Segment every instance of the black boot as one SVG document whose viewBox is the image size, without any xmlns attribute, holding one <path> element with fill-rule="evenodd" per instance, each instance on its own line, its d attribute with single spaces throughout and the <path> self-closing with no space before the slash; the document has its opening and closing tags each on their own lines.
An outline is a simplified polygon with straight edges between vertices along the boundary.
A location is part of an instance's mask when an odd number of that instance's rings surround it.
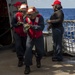
<svg viewBox="0 0 75 75">
<path fill-rule="evenodd" d="M 40 68 L 41 67 L 41 63 L 40 59 L 36 58 L 36 64 L 37 68 Z"/>
<path fill-rule="evenodd" d="M 22 67 L 23 65 L 23 59 L 19 59 L 18 62 L 18 67 Z"/>
<path fill-rule="evenodd" d="M 29 74 L 30 72 L 30 66 L 26 66 L 25 69 L 24 74 Z"/>
</svg>

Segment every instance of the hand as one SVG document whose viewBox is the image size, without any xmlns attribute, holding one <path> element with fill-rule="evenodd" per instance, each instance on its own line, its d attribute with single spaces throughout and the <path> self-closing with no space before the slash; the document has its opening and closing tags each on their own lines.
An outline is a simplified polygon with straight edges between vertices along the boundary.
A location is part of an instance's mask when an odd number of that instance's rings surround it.
<svg viewBox="0 0 75 75">
<path fill-rule="evenodd" d="M 28 23 L 23 25 L 24 29 L 24 32 L 27 32 L 29 30 L 30 26 Z"/>
<path fill-rule="evenodd" d="M 51 25 L 50 26 L 49 25 L 47 29 L 48 31 L 53 27 Z"/>
<path fill-rule="evenodd" d="M 22 25 L 24 23 L 22 22 L 17 22 L 17 25 Z"/>
<path fill-rule="evenodd" d="M 51 22 L 51 20 L 46 20 L 46 22 L 50 24 Z"/>
</svg>

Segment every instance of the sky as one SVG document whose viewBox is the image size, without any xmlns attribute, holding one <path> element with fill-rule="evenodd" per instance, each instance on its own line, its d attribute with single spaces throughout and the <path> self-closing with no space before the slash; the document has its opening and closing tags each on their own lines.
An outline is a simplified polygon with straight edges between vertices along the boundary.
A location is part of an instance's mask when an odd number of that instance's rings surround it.
<svg viewBox="0 0 75 75">
<path fill-rule="evenodd" d="M 52 8 L 51 4 L 52 6 L 52 3 L 56 0 L 27 0 L 28 6 L 35 6 L 37 8 Z M 75 8 L 75 0 L 60 0 L 62 4 L 63 8 Z"/>
</svg>

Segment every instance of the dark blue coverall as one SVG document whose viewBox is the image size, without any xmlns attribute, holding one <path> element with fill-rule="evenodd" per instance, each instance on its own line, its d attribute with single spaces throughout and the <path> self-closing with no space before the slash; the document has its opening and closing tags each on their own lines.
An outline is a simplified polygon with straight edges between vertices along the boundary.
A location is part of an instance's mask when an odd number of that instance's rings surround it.
<svg viewBox="0 0 75 75">
<path fill-rule="evenodd" d="M 39 38 L 31 38 L 29 34 L 27 36 L 26 48 L 25 57 L 25 65 L 28 66 L 32 65 L 32 55 L 33 57 L 32 49 L 35 44 L 35 48 L 38 50 L 36 50 L 37 54 L 36 59 L 37 57 L 40 61 L 45 53 L 44 52 L 44 39 L 42 34 Z M 38 25 L 34 25 L 31 27 L 35 30 L 39 31 L 39 30 L 43 31 L 44 27 L 44 20 L 42 16 L 40 16 Z M 32 23 L 34 23 L 35 19 L 34 19 L 30 21 L 34 22 Z M 25 23 L 26 23 L 26 22 L 25 21 Z"/>
<path fill-rule="evenodd" d="M 13 35 L 15 43 L 16 51 L 17 56 L 19 60 L 20 61 L 24 60 L 24 56 L 26 48 L 26 43 L 27 35 L 26 34 L 22 35 L 20 35 L 14 31 L 14 29 L 13 30 Z M 19 24 L 18 26 L 17 24 L 18 20 L 17 22 L 16 16 L 15 14 L 12 20 L 12 24 L 13 28 L 15 28 L 19 27 Z M 22 25 L 23 24 L 20 25 L 21 27 Z"/>
<path fill-rule="evenodd" d="M 64 18 L 64 14 L 62 10 L 61 9 L 59 10 L 54 11 L 54 12 L 51 16 L 50 18 L 51 22 L 52 29 L 52 33 L 53 37 L 52 35 L 53 39 L 53 45 L 54 43 L 53 49 L 54 53 L 53 51 L 53 59 L 58 59 L 56 60 L 61 61 L 63 59 L 62 52 L 62 41 L 64 29 L 63 24 L 62 25 Z"/>
</svg>

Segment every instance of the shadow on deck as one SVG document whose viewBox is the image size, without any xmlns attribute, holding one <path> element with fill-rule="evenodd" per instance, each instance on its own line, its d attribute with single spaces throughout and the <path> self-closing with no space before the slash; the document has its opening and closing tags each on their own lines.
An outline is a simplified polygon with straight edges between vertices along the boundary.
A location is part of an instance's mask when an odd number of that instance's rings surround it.
<svg viewBox="0 0 75 75">
<path fill-rule="evenodd" d="M 51 57 L 52 56 L 47 56 L 49 57 L 43 57 L 42 62 L 42 67 L 40 69 L 36 68 L 35 56 L 34 58 L 33 56 L 33 65 L 31 67 L 31 73 L 28 75 L 75 75 L 75 58 L 70 56 L 64 56 L 64 61 L 62 62 L 52 62 Z M 0 75 L 24 75 L 24 66 L 20 68 L 18 67 L 17 66 L 17 58 L 15 53 L 13 52 L 11 51 L 13 50 L 3 50 L 5 51 L 0 51 Z"/>
</svg>

